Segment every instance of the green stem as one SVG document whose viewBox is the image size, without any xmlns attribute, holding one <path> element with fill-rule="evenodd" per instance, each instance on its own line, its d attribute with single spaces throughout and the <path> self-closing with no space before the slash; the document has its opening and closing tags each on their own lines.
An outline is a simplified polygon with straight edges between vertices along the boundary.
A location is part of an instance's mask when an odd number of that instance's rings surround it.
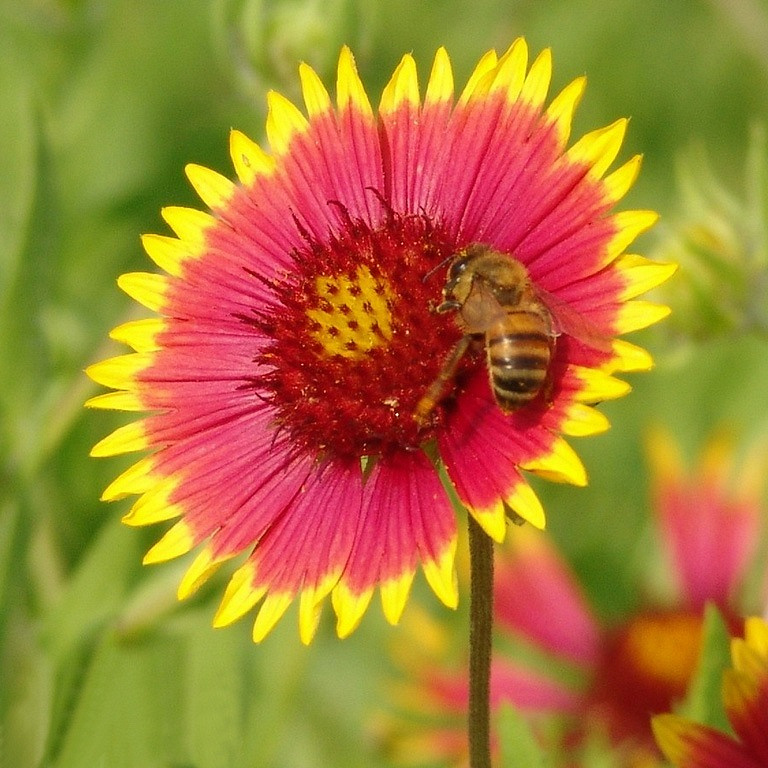
<svg viewBox="0 0 768 768">
<path fill-rule="evenodd" d="M 468 728 L 470 768 L 491 768 L 490 739 L 490 670 L 492 643 L 493 605 L 493 541 L 470 515 L 469 520 L 470 573 L 471 577 L 470 595 L 469 670 L 469 705 Z"/>
</svg>

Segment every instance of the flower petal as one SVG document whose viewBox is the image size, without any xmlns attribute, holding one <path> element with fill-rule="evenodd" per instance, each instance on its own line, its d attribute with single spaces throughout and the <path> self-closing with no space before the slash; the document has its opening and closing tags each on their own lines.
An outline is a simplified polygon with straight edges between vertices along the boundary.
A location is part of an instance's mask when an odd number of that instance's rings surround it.
<svg viewBox="0 0 768 768">
<path fill-rule="evenodd" d="M 456 546 L 456 525 L 454 513 L 434 468 L 422 453 L 412 453 L 383 458 L 377 461 L 366 482 L 364 500 L 357 537 L 334 597 L 339 619 L 337 630 L 342 637 L 354 629 L 369 598 L 369 593 L 375 584 L 382 583 L 382 598 L 385 615 L 392 624 L 398 622 L 417 563 L 421 561 L 430 584 L 442 600 L 452 608 L 456 605 L 455 576 L 453 572 L 453 557 Z"/>
<path fill-rule="evenodd" d="M 654 477 L 654 504 L 664 545 L 673 564 L 673 569 L 688 600 L 693 606 L 701 607 L 710 600 L 725 606 L 742 579 L 754 550 L 761 518 L 758 492 L 752 499 L 738 499 L 729 489 L 728 467 L 733 451 L 730 439 L 717 434 L 708 450 L 709 456 L 718 455 L 716 463 L 711 459 L 694 473 L 685 473 L 676 443 L 671 435 L 658 428 L 648 435 L 647 450 Z"/>
<path fill-rule="evenodd" d="M 520 528 L 510 539 L 510 548 L 502 551 L 497 559 L 495 582 L 495 616 L 498 623 L 506 629 L 519 634 L 538 644 L 543 649 L 559 657 L 563 657 L 588 668 L 597 662 L 601 646 L 601 631 L 598 623 L 578 585 L 577 581 L 546 536 L 530 528 Z"/>
<path fill-rule="evenodd" d="M 665 756 L 678 768 L 760 768 L 761 763 L 747 755 L 737 743 L 723 734 L 709 727 L 692 723 L 676 715 L 664 714 L 652 718 L 652 726 L 657 742 Z"/>
</svg>

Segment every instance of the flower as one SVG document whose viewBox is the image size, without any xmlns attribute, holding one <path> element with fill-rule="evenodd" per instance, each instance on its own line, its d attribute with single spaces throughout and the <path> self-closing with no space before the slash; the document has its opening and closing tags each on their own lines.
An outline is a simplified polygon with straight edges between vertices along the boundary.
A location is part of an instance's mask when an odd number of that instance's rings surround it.
<svg viewBox="0 0 768 768">
<path fill-rule="evenodd" d="M 672 596 L 652 601 L 640 597 L 638 607 L 617 623 L 600 622 L 579 583 L 549 538 L 529 526 L 518 531 L 500 551 L 495 572 L 495 620 L 498 634 L 491 681 L 493 703 L 510 702 L 530 718 L 550 748 L 581 755 L 595 745 L 613 745 L 616 766 L 656 766 L 660 759 L 650 727 L 650 715 L 666 711 L 685 694 L 699 662 L 705 602 L 715 603 L 736 631 L 744 611 L 738 593 L 755 552 L 761 521 L 761 470 L 765 453 L 757 449 L 736 467 L 732 443 L 725 434 L 714 435 L 695 470 L 686 472 L 672 437 L 657 429 L 649 439 L 656 520 L 673 579 Z M 465 743 L 456 726 L 467 705 L 465 672 L 457 665 L 446 665 L 443 650 L 407 665 L 406 680 L 396 698 L 405 712 L 430 713 L 429 729 L 402 721 L 393 726 L 393 751 L 400 756 L 404 750 L 451 764 L 462 764 Z M 427 647 L 438 647 L 434 638 Z M 419 626 L 419 636 L 428 634 Z M 431 636 L 440 635 L 433 626 Z"/>
<path fill-rule="evenodd" d="M 104 500 L 140 495 L 123 521 L 134 526 L 180 518 L 146 554 L 145 563 L 165 561 L 199 549 L 178 589 L 181 599 L 191 594 L 226 560 L 248 553 L 232 577 L 213 623 L 226 626 L 261 603 L 253 628 L 254 641 L 262 640 L 298 595 L 300 636 L 310 642 L 325 598 L 331 594 L 340 637 L 354 630 L 379 585 L 385 617 L 398 622 L 419 562 L 431 587 L 447 606 L 456 606 L 456 518 L 442 476 L 484 529 L 499 542 L 505 535 L 507 511 L 542 527 L 545 514 L 520 470 L 560 481 L 585 484 L 585 468 L 563 437 L 604 431 L 608 420 L 588 404 L 623 395 L 629 388 L 612 373 L 650 368 L 648 352 L 615 337 L 663 318 L 668 309 L 633 298 L 667 278 L 674 268 L 622 253 L 657 217 L 650 211 L 609 212 L 638 175 L 639 155 L 605 176 L 620 148 L 627 120 L 588 134 L 566 150 L 571 118 L 586 81 L 577 78 L 544 108 L 552 66 L 546 50 L 527 68 L 527 44 L 518 39 L 500 59 L 493 50 L 484 55 L 456 101 L 448 54 L 439 50 L 422 100 L 412 56 L 401 59 L 374 112 L 346 47 L 339 58 L 335 106 L 312 68 L 299 67 L 306 115 L 278 93 L 269 93 L 266 128 L 271 154 L 235 130 L 229 143 L 238 183 L 193 164 L 186 173 L 211 213 L 170 206 L 162 214 L 177 236 L 145 235 L 144 249 L 165 274 L 133 273 L 120 277 L 119 287 L 158 316 L 121 325 L 111 333 L 135 352 L 94 364 L 87 374 L 116 391 L 90 399 L 89 406 L 146 413 L 141 419 L 116 430 L 93 448 L 94 456 L 150 451 L 105 489 Z M 570 315 L 584 321 L 585 335 L 553 329 L 546 387 L 526 406 L 507 414 L 494 404 L 482 349 L 468 351 L 427 410 L 421 406 L 463 333 L 456 312 L 435 312 L 453 255 L 473 245 L 492 249 L 523 268 L 532 287 L 552 297 L 551 325 Z"/>
<path fill-rule="evenodd" d="M 726 713 L 735 733 L 735 737 L 673 714 L 658 715 L 653 720 L 653 729 L 659 746 L 667 758 L 678 768 L 763 768 L 768 765 L 768 623 L 757 617 L 749 617 L 745 623 L 745 638 L 733 638 L 731 645 L 733 668 L 726 670 L 723 677 L 722 694 Z"/>
</svg>

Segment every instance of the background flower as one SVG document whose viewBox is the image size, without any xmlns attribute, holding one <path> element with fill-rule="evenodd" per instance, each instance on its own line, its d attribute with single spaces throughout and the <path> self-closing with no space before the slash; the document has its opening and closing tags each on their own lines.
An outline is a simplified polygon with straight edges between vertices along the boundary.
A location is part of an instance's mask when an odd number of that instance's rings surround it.
<svg viewBox="0 0 768 768">
<path fill-rule="evenodd" d="M 672 436 L 658 429 L 650 441 L 655 521 L 671 577 L 666 596 L 656 595 L 648 577 L 639 585 L 637 605 L 618 620 L 606 621 L 598 618 L 577 578 L 548 537 L 529 528 L 519 529 L 498 561 L 495 576 L 495 615 L 501 649 L 495 654 L 492 683 L 494 703 L 510 702 L 530 717 L 548 748 L 577 755 L 578 764 L 590 765 L 588 756 L 596 744 L 612 744 L 616 765 L 651 765 L 659 762 L 650 727 L 650 715 L 666 710 L 684 698 L 701 656 L 705 603 L 718 605 L 737 633 L 747 610 L 742 592 L 763 522 L 761 499 L 764 452 L 757 449 L 736 465 L 734 447 L 723 434 L 713 437 L 694 470 L 686 471 Z M 446 726 L 445 715 L 459 717 L 467 705 L 464 673 L 439 664 L 435 653 L 406 665 L 413 680 L 398 697 L 408 707 L 426 708 L 440 724 L 434 731 L 417 722 L 405 727 L 405 746 L 395 738 L 395 751 L 407 765 L 410 745 L 421 745 L 411 754 L 460 761 L 464 741 Z M 542 720 L 546 715 L 561 714 L 559 722 Z"/>
<path fill-rule="evenodd" d="M 709 727 L 672 714 L 663 714 L 653 718 L 653 728 L 658 743 L 667 758 L 678 768 L 757 768 L 768 764 L 768 742 L 765 737 L 768 732 L 768 624 L 759 617 L 751 617 L 746 621 L 744 638 L 733 638 L 731 645 L 733 667 L 725 672 L 722 686 L 724 706 L 735 735 L 728 735 Z"/>
</svg>

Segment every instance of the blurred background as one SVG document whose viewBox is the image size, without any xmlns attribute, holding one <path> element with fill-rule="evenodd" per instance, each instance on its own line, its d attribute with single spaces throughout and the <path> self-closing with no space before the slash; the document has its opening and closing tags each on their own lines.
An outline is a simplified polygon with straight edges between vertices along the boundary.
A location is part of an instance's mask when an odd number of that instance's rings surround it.
<svg viewBox="0 0 768 768">
<path fill-rule="evenodd" d="M 151 268 L 138 243 L 141 232 L 167 232 L 158 212 L 166 204 L 201 206 L 182 174 L 186 162 L 200 163 L 231 176 L 227 135 L 233 126 L 262 141 L 268 88 L 298 99 L 297 62 L 308 61 L 332 88 L 339 46 L 349 43 L 374 104 L 402 54 L 413 51 L 424 83 L 437 46 L 448 47 L 459 88 L 482 53 L 524 35 L 532 51 L 554 49 L 554 93 L 580 74 L 590 79 L 572 136 L 631 115 L 622 159 L 642 151 L 645 168 L 622 207 L 658 209 L 662 221 L 632 249 L 683 265 L 662 298 L 675 312 L 662 328 L 631 338 L 653 352 L 657 369 L 631 378 L 633 394 L 604 408 L 613 426 L 607 434 L 575 444 L 591 475 L 586 490 L 538 484 L 553 535 L 602 617 L 620 616 L 634 605 L 639 574 L 653 568 L 647 466 L 642 445 L 650 425 L 666 424 L 691 457 L 717 427 L 729 428 L 744 453 L 768 439 L 768 326 L 764 123 L 768 110 L 768 4 L 760 0 L 497 0 L 413 2 L 402 0 L 0 0 L 0 766 L 193 768 L 390 765 L 371 728 L 386 705 L 391 646 L 401 629 L 388 627 L 374 605 L 353 637 L 338 642 L 328 615 L 312 647 L 301 647 L 291 611 L 261 646 L 251 644 L 249 620 L 216 632 L 209 627 L 224 581 L 218 578 L 189 603 L 177 604 L 174 590 L 186 563 L 142 568 L 140 558 L 161 531 L 128 529 L 118 522 L 129 502 L 104 505 L 98 495 L 128 461 L 88 458 L 90 446 L 130 416 L 82 410 L 82 402 L 97 391 L 81 372 L 87 364 L 119 351 L 106 341 L 108 331 L 134 311 L 114 282 L 121 272 Z M 466 632 L 465 603 L 456 614 L 441 610 L 418 577 L 414 596 L 457 633 Z M 749 576 L 758 584 L 765 560 Z"/>
</svg>

